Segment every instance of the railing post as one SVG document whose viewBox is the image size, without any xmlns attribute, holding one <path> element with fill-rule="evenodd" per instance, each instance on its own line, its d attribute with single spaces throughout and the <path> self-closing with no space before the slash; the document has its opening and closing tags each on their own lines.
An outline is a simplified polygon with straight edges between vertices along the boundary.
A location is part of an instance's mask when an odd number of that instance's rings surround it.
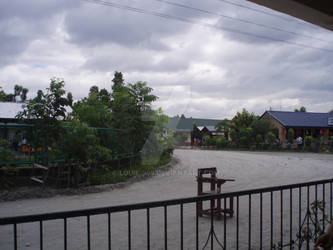
<svg viewBox="0 0 333 250">
<path fill-rule="evenodd" d="M 108 212 L 108 250 L 111 250 L 111 214 L 112 213 Z"/>
<path fill-rule="evenodd" d="M 41 219 L 39 225 L 40 223 L 40 250 L 43 250 L 43 222 Z"/>
<path fill-rule="evenodd" d="M 292 228 L 293 224 L 293 211 L 292 207 L 293 201 L 293 193 L 291 188 L 290 190 L 290 200 L 289 204 L 290 202 L 289 206 L 290 204 L 289 210 L 290 208 L 290 229 L 289 227 L 290 233 L 289 237 L 290 243 L 290 250 L 292 250 L 293 249 L 292 244 L 293 246 L 292 242 L 293 244 L 293 237 L 292 232 L 293 232 Z"/>
<path fill-rule="evenodd" d="M 147 217 L 147 250 L 150 250 L 150 210 L 148 207 L 146 211 L 147 215 L 146 215 Z"/>
<path fill-rule="evenodd" d="M 273 210 L 274 212 L 273 207 L 273 193 L 271 190 L 270 195 L 270 204 L 271 214 L 270 212 L 271 218 L 270 233 L 271 249 L 273 248 L 273 223 L 274 219 L 273 218 Z"/>
<path fill-rule="evenodd" d="M 164 246 L 165 250 L 167 250 L 168 243 L 167 240 L 167 206 L 164 206 Z"/>
<path fill-rule="evenodd" d="M 128 210 L 128 249 L 130 250 L 131 248 L 131 210 Z"/>
<path fill-rule="evenodd" d="M 14 232 L 14 250 L 17 250 L 18 249 L 17 240 L 17 225 L 15 222 L 13 227 L 15 228 L 13 228 Z"/>
<path fill-rule="evenodd" d="M 183 250 L 184 245 L 183 242 L 183 205 L 181 202 L 180 207 L 180 249 Z"/>
<path fill-rule="evenodd" d="M 90 241 L 90 217 L 88 214 L 87 219 L 87 246 L 88 250 L 92 249 L 91 248 Z"/>
<path fill-rule="evenodd" d="M 67 218 L 64 218 L 64 250 L 67 250 Z"/>
<path fill-rule="evenodd" d="M 248 221 L 248 249 L 251 250 L 251 194 L 249 194 L 249 214 L 248 218 L 249 216 Z"/>
</svg>

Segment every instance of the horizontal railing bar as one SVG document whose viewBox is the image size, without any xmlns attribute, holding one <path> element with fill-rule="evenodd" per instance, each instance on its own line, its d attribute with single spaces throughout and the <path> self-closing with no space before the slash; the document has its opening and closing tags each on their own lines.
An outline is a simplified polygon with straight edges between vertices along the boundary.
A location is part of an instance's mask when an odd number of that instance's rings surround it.
<svg viewBox="0 0 333 250">
<path fill-rule="evenodd" d="M 0 218 L 0 225 L 6 225 L 10 224 L 19 223 L 34 222 L 42 220 L 52 220 L 69 218 L 85 216 L 90 215 L 94 215 L 119 212 L 125 212 L 131 210 L 137 210 L 167 206 L 177 205 L 189 203 L 194 203 L 200 201 L 205 201 L 215 199 L 222 199 L 231 197 L 257 194 L 303 187 L 307 187 L 318 184 L 332 183 L 333 179 L 326 179 L 324 180 L 314 181 L 302 183 L 270 187 L 246 190 L 226 193 L 202 195 L 198 196 L 168 200 L 164 200 L 160 201 L 139 203 L 106 207 L 87 209 L 59 212 L 30 215 L 12 217 L 8 217 Z"/>
</svg>

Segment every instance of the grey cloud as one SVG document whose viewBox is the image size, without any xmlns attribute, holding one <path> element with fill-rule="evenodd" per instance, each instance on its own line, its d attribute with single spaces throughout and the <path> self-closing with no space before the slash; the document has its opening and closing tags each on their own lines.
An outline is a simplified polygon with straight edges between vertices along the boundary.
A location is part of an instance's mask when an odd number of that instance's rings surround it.
<svg viewBox="0 0 333 250">
<path fill-rule="evenodd" d="M 88 55 L 88 58 L 86 62 L 82 67 L 83 69 L 95 71 L 105 71 L 107 72 L 113 69 L 122 70 L 120 71 L 127 72 L 137 71 L 144 72 L 176 72 L 180 71 L 185 70 L 189 67 L 189 61 L 184 58 L 178 56 L 166 54 L 162 54 L 155 53 L 149 50 L 135 51 L 131 49 L 127 49 L 123 47 L 111 47 L 110 50 L 104 53 L 99 53 Z M 154 57 L 159 55 L 163 59 L 156 61 Z"/>
<path fill-rule="evenodd" d="M 65 9 L 68 9 L 71 5 L 71 1 L 67 1 L 63 0 L 59 1 L 24 1 L 14 0 L 12 1 L 2 1 L 0 4 L 0 51 L 1 57 L 0 66 L 8 65 L 15 62 L 17 58 L 29 45 L 34 40 L 47 36 L 54 31 L 55 24 L 57 21 L 53 18 Z"/>
<path fill-rule="evenodd" d="M 123 10 L 116 9 L 106 6 L 96 6 L 92 4 L 86 4 L 81 8 L 71 12 L 71 14 L 66 16 L 65 23 L 66 29 L 70 36 L 70 41 L 74 43 L 90 47 L 98 46 L 107 43 L 116 43 L 124 46 L 137 47 L 147 47 L 158 50 L 166 50 L 169 48 L 159 41 L 165 36 L 182 32 L 188 25 L 183 23 L 144 14 L 130 12 Z"/>
</svg>

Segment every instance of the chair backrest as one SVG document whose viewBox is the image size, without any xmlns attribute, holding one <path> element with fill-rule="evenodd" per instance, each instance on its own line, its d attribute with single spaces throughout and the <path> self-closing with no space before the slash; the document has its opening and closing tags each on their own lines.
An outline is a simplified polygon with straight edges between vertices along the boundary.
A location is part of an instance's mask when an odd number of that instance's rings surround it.
<svg viewBox="0 0 333 250">
<path fill-rule="evenodd" d="M 206 174 L 210 175 L 211 178 L 215 178 L 216 176 L 217 170 L 214 166 L 213 168 L 199 168 L 197 173 L 198 173 L 197 177 L 200 178 L 205 177 L 202 175 L 208 175 Z"/>
</svg>

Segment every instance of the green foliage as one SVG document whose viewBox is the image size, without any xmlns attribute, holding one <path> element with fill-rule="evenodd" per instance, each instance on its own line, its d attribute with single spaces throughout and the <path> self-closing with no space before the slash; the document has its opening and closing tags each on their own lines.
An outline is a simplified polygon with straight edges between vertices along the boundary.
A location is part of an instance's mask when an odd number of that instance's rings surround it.
<svg viewBox="0 0 333 250">
<path fill-rule="evenodd" d="M 217 141 L 216 141 L 215 137 L 213 137 L 209 135 L 205 135 L 203 138 L 204 144 L 206 146 L 216 146 Z"/>
<path fill-rule="evenodd" d="M 19 96 L 21 97 L 21 102 L 25 102 L 27 98 L 27 94 L 29 90 L 26 88 L 24 88 L 20 85 L 15 85 L 14 88 L 14 94 L 7 94 L 2 90 L 2 87 L 0 87 L 0 102 L 17 102 L 16 97 Z"/>
<path fill-rule="evenodd" d="M 253 130 L 251 127 L 247 127 L 245 128 L 241 128 L 240 131 L 240 146 L 249 148 L 254 141 L 254 137 Z"/>
<path fill-rule="evenodd" d="M 330 136 L 329 138 L 329 142 L 331 150 L 333 150 L 333 136 Z"/>
<path fill-rule="evenodd" d="M 87 163 L 91 165 L 95 165 L 98 163 L 112 159 L 111 151 L 107 148 L 100 145 L 100 139 L 96 135 L 94 129 L 89 128 L 86 124 L 78 122 L 73 121 L 67 125 L 66 133 L 63 137 L 62 135 L 60 143 L 63 149 L 63 153 L 66 159 L 67 159 L 81 163 Z"/>
<path fill-rule="evenodd" d="M 39 90 L 36 97 L 28 102 L 24 110 L 18 113 L 17 118 L 22 119 L 29 119 L 33 118 L 36 126 L 40 132 L 39 137 L 47 137 L 52 141 L 57 139 L 61 133 L 62 130 L 60 126 L 59 120 L 64 120 L 66 117 L 66 106 L 70 106 L 72 103 L 71 94 L 66 96 L 66 92 L 64 89 L 64 81 L 60 79 L 54 78 L 51 80 L 49 88 L 46 89 L 46 93 L 43 93 L 43 91 Z"/>
<path fill-rule="evenodd" d="M 264 145 L 264 140 L 262 135 L 261 134 L 257 134 L 256 137 L 256 145 L 257 149 L 258 149 L 262 150 Z"/>
<path fill-rule="evenodd" d="M 301 108 L 299 110 L 297 109 L 294 110 L 294 112 L 307 112 L 305 107 L 303 106 L 301 106 Z"/>
<path fill-rule="evenodd" d="M 305 136 L 304 140 L 305 146 L 307 149 L 311 149 L 311 145 L 313 140 L 313 137 L 311 136 Z"/>
<path fill-rule="evenodd" d="M 275 142 L 276 141 L 276 137 L 274 133 L 271 131 L 269 132 L 268 132 L 266 137 L 267 139 L 267 143 L 268 143 L 271 148 L 272 146 Z"/>
<path fill-rule="evenodd" d="M 168 133 L 166 130 L 166 126 L 169 121 L 169 117 L 163 114 L 162 109 L 158 109 L 158 110 L 153 112 L 151 118 L 153 122 L 154 126 L 151 131 L 142 148 L 141 152 L 143 157 L 145 161 L 150 158 L 155 158 L 162 157 L 166 155 L 172 155 L 175 145 L 175 141 L 173 133 L 169 131 Z"/>
<path fill-rule="evenodd" d="M 230 135 L 232 139 L 232 141 L 239 145 L 244 146 L 248 146 L 251 139 L 251 137 L 246 129 L 251 127 L 251 125 L 256 118 L 254 114 L 252 112 L 251 114 L 245 109 L 243 109 L 242 112 L 243 113 L 237 112 L 236 116 L 234 116 L 230 123 L 231 132 Z"/>
<path fill-rule="evenodd" d="M 215 127 L 217 132 L 223 132 L 221 131 L 225 132 L 229 130 L 230 122 L 229 120 L 225 119 L 221 121 L 216 124 Z"/>
<path fill-rule="evenodd" d="M 256 119 L 252 122 L 251 126 L 254 135 L 262 135 L 260 136 L 264 139 L 270 131 L 271 133 L 274 128 L 270 120 L 266 119 L 260 119 L 262 120 Z"/>
<path fill-rule="evenodd" d="M 218 136 L 216 139 L 216 146 L 219 148 L 223 148 L 227 147 L 229 143 L 227 138 L 224 136 Z"/>
<path fill-rule="evenodd" d="M 7 140 L 0 139 L 0 161 L 9 162 L 14 160 L 14 156 L 9 149 L 10 147 L 10 146 Z"/>
<path fill-rule="evenodd" d="M 6 100 L 6 94 L 2 89 L 1 91 L 2 87 L 0 85 L 0 102 L 5 102 Z"/>
<path fill-rule="evenodd" d="M 92 127 L 110 127 L 111 125 L 112 113 L 110 107 L 109 109 L 110 104 L 110 100 L 106 100 L 110 95 L 103 95 L 98 92 L 96 93 L 91 91 L 88 97 L 83 99 L 79 101 L 74 104 L 73 109 L 72 115 L 74 119 L 85 123 Z"/>
<path fill-rule="evenodd" d="M 121 129 L 128 132 L 120 138 L 118 138 L 122 146 L 117 150 L 121 151 L 121 148 L 126 148 L 128 152 L 136 153 L 140 151 L 154 128 L 154 112 L 151 107 L 152 104 L 158 97 L 150 93 L 154 90 L 146 85 L 148 84 L 144 82 L 138 82 L 135 84 L 129 84 L 128 86 L 124 86 L 120 77 L 115 75 L 112 96 L 112 121 L 113 127 Z"/>
<path fill-rule="evenodd" d="M 289 128 L 287 134 L 287 140 L 291 145 L 294 141 L 294 130 L 291 128 Z"/>
<path fill-rule="evenodd" d="M 184 142 L 185 142 L 185 141 L 187 138 L 186 134 L 179 132 L 181 133 L 177 132 L 174 134 L 174 139 L 176 144 L 180 144 Z"/>
</svg>

